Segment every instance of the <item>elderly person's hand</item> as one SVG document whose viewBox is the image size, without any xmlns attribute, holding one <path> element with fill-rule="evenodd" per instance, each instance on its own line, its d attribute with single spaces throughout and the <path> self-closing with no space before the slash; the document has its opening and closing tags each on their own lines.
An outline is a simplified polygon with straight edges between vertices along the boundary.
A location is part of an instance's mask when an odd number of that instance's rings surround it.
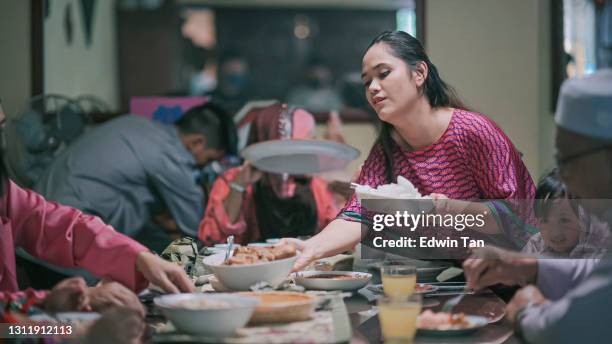
<svg viewBox="0 0 612 344">
<path fill-rule="evenodd" d="M 193 292 L 195 289 L 194 285 L 185 272 L 182 267 L 170 262 L 166 261 L 159 257 L 149 252 L 140 252 L 137 257 L 136 262 L 136 267 L 138 271 L 142 273 L 149 282 L 160 287 L 166 292 L 170 293 L 189 292 Z"/>
<path fill-rule="evenodd" d="M 53 312 L 80 311 L 90 311 L 91 309 L 88 298 L 87 291 L 88 288 L 83 278 L 79 277 L 73 277 L 62 281 L 59 283 L 52 289 L 43 302 L 43 307 L 46 311 Z"/>
<path fill-rule="evenodd" d="M 110 343 L 127 344 L 135 344 L 143 342 L 143 335 L 145 327 L 143 317 L 136 311 L 132 309 L 122 308 L 111 308 L 99 319 L 93 323 L 89 329 L 87 329 L 84 340 L 78 342 L 94 344 Z"/>
<path fill-rule="evenodd" d="M 516 252 L 509 251 L 490 246 L 485 247 L 473 250 L 472 255 L 462 264 L 467 282 L 467 287 L 477 290 L 499 283 L 511 286 L 514 285 L 519 285 L 523 286 L 536 281 L 538 265 L 536 258 L 522 255 Z"/>
<path fill-rule="evenodd" d="M 506 317 L 513 323 L 517 322 L 517 317 L 520 311 L 533 305 L 538 305 L 543 304 L 546 300 L 539 290 L 539 289 L 532 285 L 523 288 L 516 292 L 516 293 L 512 299 L 506 307 Z"/>
<path fill-rule="evenodd" d="M 98 286 L 88 289 L 88 297 L 92 310 L 99 312 L 106 310 L 112 307 L 122 307 L 131 309 L 137 312 L 141 317 L 145 317 L 145 310 L 139 299 L 131 290 L 116 282 L 105 282 Z"/>
</svg>

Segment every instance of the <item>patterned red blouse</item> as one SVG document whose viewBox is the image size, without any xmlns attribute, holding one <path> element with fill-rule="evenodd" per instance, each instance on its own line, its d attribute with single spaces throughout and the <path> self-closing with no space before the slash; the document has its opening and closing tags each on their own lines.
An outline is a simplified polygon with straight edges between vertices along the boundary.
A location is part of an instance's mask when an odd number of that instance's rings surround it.
<svg viewBox="0 0 612 344">
<path fill-rule="evenodd" d="M 493 200 L 487 203 L 505 234 L 502 245 L 512 245 L 517 248 L 522 248 L 534 232 L 534 224 L 533 209 L 528 201 L 535 197 L 535 185 L 519 153 L 505 133 L 491 120 L 483 115 L 464 110 L 455 109 L 447 129 L 437 142 L 419 151 L 409 151 L 395 143 L 393 147 L 394 160 L 393 175 L 406 177 L 424 196 L 433 193 L 445 194 L 450 199 L 475 201 L 480 200 Z M 364 163 L 357 181 L 360 184 L 374 187 L 389 183 L 386 179 L 384 154 L 381 143 L 376 143 Z M 337 217 L 348 221 L 369 222 L 371 214 L 362 208 L 354 194 Z M 459 235 L 458 231 L 451 235 Z"/>
<path fill-rule="evenodd" d="M 395 143 L 393 149 L 394 159 L 393 176 L 400 175 L 411 181 L 421 194 L 440 193 L 452 199 L 466 200 L 489 199 L 534 199 L 535 187 L 532 179 L 518 152 L 510 140 L 493 121 L 483 115 L 456 108 L 452 115 L 448 128 L 439 140 L 427 148 L 417 151 L 409 151 Z M 387 183 L 385 169 L 384 156 L 381 144 L 376 143 L 363 165 L 357 183 L 373 187 Z M 361 208 L 355 194 L 340 212 L 360 212 Z"/>
</svg>

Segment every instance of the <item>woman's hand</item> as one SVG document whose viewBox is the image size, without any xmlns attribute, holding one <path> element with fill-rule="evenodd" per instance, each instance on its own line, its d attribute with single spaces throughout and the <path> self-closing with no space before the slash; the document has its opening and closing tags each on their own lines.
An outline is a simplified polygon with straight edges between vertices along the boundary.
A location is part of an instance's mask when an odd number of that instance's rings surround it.
<svg viewBox="0 0 612 344">
<path fill-rule="evenodd" d="M 260 180 L 263 176 L 263 172 L 258 170 L 253 167 L 249 161 L 245 161 L 240 168 L 240 170 L 236 176 L 234 182 L 245 188 L 250 185 Z"/>
<path fill-rule="evenodd" d="M 160 287 L 166 292 L 171 293 L 188 292 L 192 292 L 196 289 L 193 284 L 183 269 L 183 268 L 173 263 L 166 261 L 159 257 L 149 252 L 140 252 L 137 257 L 136 262 L 136 267 L 137 271 L 140 271 L 149 282 Z"/>
<path fill-rule="evenodd" d="M 106 310 L 112 307 L 122 307 L 131 309 L 137 312 L 141 317 L 145 317 L 145 310 L 142 304 L 136 295 L 131 290 L 116 282 L 106 282 L 98 286 L 88 289 L 88 297 L 92 310 L 99 312 Z"/>
<path fill-rule="evenodd" d="M 43 302 L 43 307 L 46 311 L 53 312 L 80 311 L 91 311 L 87 291 L 88 288 L 83 278 L 79 277 L 73 277 L 62 281 L 55 286 L 47 296 Z"/>
<path fill-rule="evenodd" d="M 83 342 L 96 344 L 109 343 L 132 344 L 142 343 L 145 326 L 143 317 L 136 310 L 125 308 L 113 308 L 109 310 L 88 329 Z"/>
<path fill-rule="evenodd" d="M 311 244 L 307 241 L 302 240 L 293 238 L 282 238 L 277 245 L 290 245 L 296 248 L 298 252 L 298 258 L 293 267 L 292 271 L 296 272 L 302 270 L 315 260 L 317 259 L 315 255 L 315 251 Z"/>
</svg>

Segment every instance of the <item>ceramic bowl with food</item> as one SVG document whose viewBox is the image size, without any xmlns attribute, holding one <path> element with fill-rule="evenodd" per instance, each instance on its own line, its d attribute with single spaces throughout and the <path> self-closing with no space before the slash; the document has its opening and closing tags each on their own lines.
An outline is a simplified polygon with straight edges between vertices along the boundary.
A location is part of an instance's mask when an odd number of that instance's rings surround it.
<svg viewBox="0 0 612 344">
<path fill-rule="evenodd" d="M 258 298 L 260 302 L 255 309 L 249 322 L 251 324 L 274 323 L 284 323 L 309 320 L 311 318 L 315 308 L 317 300 L 314 296 L 302 293 L 292 292 L 244 292 L 239 294 Z"/>
<path fill-rule="evenodd" d="M 206 267 L 210 269 L 221 284 L 231 290 L 240 291 L 245 291 L 255 284 L 261 282 L 265 282 L 274 287 L 280 285 L 287 277 L 291 272 L 293 266 L 297 258 L 297 252 L 287 252 L 280 255 L 276 255 L 277 259 L 265 260 L 268 254 L 277 254 L 272 250 L 277 248 L 255 247 L 243 247 L 241 251 L 236 250 L 229 262 L 225 262 L 225 253 L 220 253 L 204 258 L 204 263 Z M 245 253 L 242 257 L 240 252 L 252 252 L 254 251 L 263 254 L 263 259 L 255 254 Z"/>
<path fill-rule="evenodd" d="M 296 284 L 300 285 L 308 289 L 317 290 L 342 290 L 347 291 L 359 289 L 368 284 L 372 277 L 372 275 L 368 273 L 345 271 L 305 271 L 303 272 L 298 272 L 293 275 Z"/>
<path fill-rule="evenodd" d="M 213 294 L 191 293 L 189 294 L 174 294 L 161 296 L 154 299 L 154 303 L 178 330 L 190 334 L 220 337 L 234 334 L 237 329 L 246 325 L 260 300 L 246 295 L 226 294 Z"/>
</svg>

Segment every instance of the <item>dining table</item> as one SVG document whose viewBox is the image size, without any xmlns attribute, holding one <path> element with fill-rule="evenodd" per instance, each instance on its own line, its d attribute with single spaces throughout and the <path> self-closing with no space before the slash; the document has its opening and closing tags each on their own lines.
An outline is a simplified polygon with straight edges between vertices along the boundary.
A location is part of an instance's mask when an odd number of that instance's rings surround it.
<svg viewBox="0 0 612 344">
<path fill-rule="evenodd" d="M 460 335 L 423 335 L 418 332 L 414 340 L 416 344 L 424 343 L 452 344 L 468 343 L 472 344 L 487 343 L 492 344 L 511 343 L 520 343 L 519 339 L 514 335 L 512 324 L 505 317 L 505 302 L 490 290 L 486 290 L 467 294 L 453 310 L 453 314 L 460 312 L 470 315 L 480 315 L 490 319 L 489 324 L 473 332 Z M 332 316 L 336 342 L 365 343 L 377 343 L 384 342 L 378 317 L 378 309 L 375 298 L 371 293 L 366 297 L 363 292 L 367 287 L 362 290 L 349 292 L 337 292 L 340 306 L 333 307 Z M 454 296 L 455 293 L 432 293 L 423 297 L 422 308 L 434 311 L 440 311 L 445 301 Z M 176 342 L 188 343 L 199 342 L 199 340 L 177 340 L 181 337 L 162 337 L 153 335 L 153 342 L 159 343 Z M 204 292 L 215 292 L 208 284 L 199 289 Z M 159 317 L 155 321 L 160 322 Z"/>
</svg>

